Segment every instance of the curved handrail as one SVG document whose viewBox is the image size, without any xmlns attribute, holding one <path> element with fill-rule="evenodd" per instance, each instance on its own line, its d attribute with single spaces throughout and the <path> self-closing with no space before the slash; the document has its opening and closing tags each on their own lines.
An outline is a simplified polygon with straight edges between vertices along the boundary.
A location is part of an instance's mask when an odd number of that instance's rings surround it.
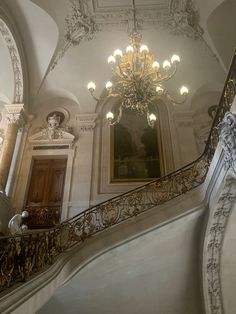
<svg viewBox="0 0 236 314">
<path fill-rule="evenodd" d="M 219 139 L 217 127 L 230 107 L 236 94 L 236 53 L 234 55 L 229 72 L 220 101 L 204 151 L 201 156 L 194 161 L 183 167 L 165 176 L 105 201 L 82 212 L 53 228 L 43 231 L 15 236 L 4 237 L 0 238 L 0 292 L 18 281 L 26 281 L 28 277 L 40 271 L 47 265 L 52 264 L 57 256 L 62 252 L 89 237 L 110 227 L 166 202 L 187 192 L 195 188 L 204 182 Z"/>
</svg>

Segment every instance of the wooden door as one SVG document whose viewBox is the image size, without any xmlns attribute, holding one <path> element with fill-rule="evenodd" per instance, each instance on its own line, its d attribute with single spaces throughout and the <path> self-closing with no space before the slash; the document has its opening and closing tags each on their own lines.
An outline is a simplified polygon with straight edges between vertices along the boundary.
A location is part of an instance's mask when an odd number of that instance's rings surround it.
<svg viewBox="0 0 236 314">
<path fill-rule="evenodd" d="M 43 159 L 41 160 L 34 160 L 28 195 L 26 204 L 26 208 L 29 212 L 29 218 L 27 222 L 30 228 L 41 227 L 50 227 L 60 222 L 60 215 L 63 199 L 64 183 L 65 179 L 67 159 Z"/>
</svg>

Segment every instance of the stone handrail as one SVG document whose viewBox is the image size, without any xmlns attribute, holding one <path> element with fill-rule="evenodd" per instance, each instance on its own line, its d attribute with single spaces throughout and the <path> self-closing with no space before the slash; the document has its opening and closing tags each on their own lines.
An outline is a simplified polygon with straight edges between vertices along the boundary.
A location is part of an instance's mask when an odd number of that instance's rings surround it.
<svg viewBox="0 0 236 314">
<path fill-rule="evenodd" d="M 236 55 L 234 55 L 230 69 L 219 104 L 206 145 L 204 152 L 197 160 L 178 170 L 165 176 L 152 181 L 142 186 L 106 201 L 92 207 L 80 213 L 72 218 L 53 228 L 43 231 L 24 234 L 13 237 L 4 237 L 0 238 L 0 292 L 20 281 L 25 281 L 34 274 L 36 274 L 54 262 L 56 257 L 76 244 L 95 234 L 112 226 L 120 223 L 130 218 L 138 215 L 156 206 L 164 203 L 189 191 L 197 187 L 203 183 L 205 179 L 212 159 L 219 140 L 218 125 L 223 119 L 226 112 L 230 110 L 231 105 L 236 94 Z"/>
</svg>

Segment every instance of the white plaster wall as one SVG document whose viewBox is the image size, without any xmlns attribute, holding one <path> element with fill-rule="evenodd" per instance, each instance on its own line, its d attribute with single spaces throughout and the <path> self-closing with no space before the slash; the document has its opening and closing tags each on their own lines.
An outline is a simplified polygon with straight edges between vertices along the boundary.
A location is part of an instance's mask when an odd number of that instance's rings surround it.
<svg viewBox="0 0 236 314">
<path fill-rule="evenodd" d="M 122 313 L 133 314 L 152 314 L 156 313 L 167 314 L 203 314 L 201 307 L 199 272 L 199 258 L 198 253 L 202 220 L 202 212 L 195 212 L 180 219 L 115 248 L 97 258 L 79 272 L 73 279 L 57 290 L 47 304 L 36 313 L 43 314 L 56 312 L 60 314 L 66 313 L 71 314 L 79 313 L 118 314 Z"/>
<path fill-rule="evenodd" d="M 3 94 L 12 102 L 14 98 L 14 77 L 12 65 L 9 52 L 4 40 L 1 34 L 0 35 L 0 52 L 1 50 L 0 65 L 1 70 L 0 73 L 0 87 L 1 85 L 0 94 L 0 102 L 1 100 L 1 94 Z"/>
</svg>

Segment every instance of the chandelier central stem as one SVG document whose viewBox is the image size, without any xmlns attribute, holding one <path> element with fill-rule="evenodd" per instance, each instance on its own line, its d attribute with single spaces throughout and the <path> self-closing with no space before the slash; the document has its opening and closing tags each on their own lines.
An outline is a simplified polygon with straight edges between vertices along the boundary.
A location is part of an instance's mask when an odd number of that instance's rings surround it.
<svg viewBox="0 0 236 314">
<path fill-rule="evenodd" d="M 134 22 L 133 28 L 133 32 L 137 32 L 137 22 L 136 13 L 135 0 L 131 1 L 133 2 L 132 6 L 133 14 L 133 24 Z"/>
</svg>

